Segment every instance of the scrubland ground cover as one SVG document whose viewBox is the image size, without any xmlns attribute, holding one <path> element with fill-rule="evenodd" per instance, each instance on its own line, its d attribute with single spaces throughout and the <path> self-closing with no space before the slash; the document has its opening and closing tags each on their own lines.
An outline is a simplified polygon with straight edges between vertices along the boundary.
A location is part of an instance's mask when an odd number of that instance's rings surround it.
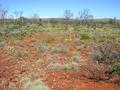
<svg viewBox="0 0 120 90">
<path fill-rule="evenodd" d="M 89 26 L 89 23 L 79 24 L 76 25 L 74 21 L 66 24 L 66 22 L 57 22 L 60 20 L 56 20 L 50 21 L 53 23 L 46 23 L 43 19 L 43 22 L 33 23 L 25 23 L 20 24 L 11 23 L 1 24 L 0 29 L 0 90 L 89 90 L 119 90 L 120 88 L 119 83 L 120 85 L 120 30 L 119 25 L 112 25 L 108 23 L 104 25 L 93 25 Z"/>
</svg>

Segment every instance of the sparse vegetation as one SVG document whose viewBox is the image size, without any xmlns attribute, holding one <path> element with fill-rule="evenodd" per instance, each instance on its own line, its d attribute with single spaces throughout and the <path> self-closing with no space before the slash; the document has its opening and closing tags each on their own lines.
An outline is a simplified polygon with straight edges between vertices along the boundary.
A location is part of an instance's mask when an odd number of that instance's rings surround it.
<svg viewBox="0 0 120 90">
<path fill-rule="evenodd" d="M 55 64 L 51 64 L 47 67 L 49 71 L 50 70 L 54 70 L 57 71 L 61 70 L 70 71 L 79 70 L 79 65 L 77 64 L 71 63 L 73 64 L 61 64 L 57 63 Z"/>
<path fill-rule="evenodd" d="M 108 71 L 109 73 L 113 75 L 117 75 L 120 76 L 120 63 L 113 63 L 110 67 Z"/>
<path fill-rule="evenodd" d="M 38 51 L 42 53 L 43 53 L 47 50 L 46 43 L 45 42 L 41 42 L 38 47 Z"/>
<path fill-rule="evenodd" d="M 15 55 L 17 57 L 22 57 L 27 56 L 28 52 L 24 50 L 16 50 Z"/>
<path fill-rule="evenodd" d="M 4 43 L 5 42 L 0 42 L 0 48 L 3 48 L 5 46 Z"/>
<path fill-rule="evenodd" d="M 47 39 L 45 40 L 48 44 L 49 43 L 53 41 L 56 39 L 56 35 L 52 34 L 50 35 L 49 35 Z"/>
<path fill-rule="evenodd" d="M 66 52 L 68 51 L 68 46 L 63 44 L 57 44 L 55 47 L 51 48 L 51 52 L 57 53 Z"/>
<path fill-rule="evenodd" d="M 38 65 L 44 64 L 44 60 L 40 59 L 39 59 L 35 62 L 37 66 Z"/>
<path fill-rule="evenodd" d="M 16 84 L 12 82 L 10 83 L 9 84 L 9 89 L 12 90 L 16 90 Z"/>
<path fill-rule="evenodd" d="M 98 45 L 94 45 L 92 52 L 92 56 L 95 60 L 96 59 L 101 62 L 108 63 L 109 63 L 115 60 L 119 60 L 120 58 L 120 51 L 116 50 L 114 50 L 116 46 L 113 44 L 96 44 Z"/>
<path fill-rule="evenodd" d="M 82 67 L 85 72 L 85 73 L 83 71 L 83 74 L 85 74 L 85 78 L 86 77 L 94 80 L 98 82 L 99 81 L 104 80 L 108 80 L 109 79 L 109 75 L 106 74 L 107 70 L 107 69 L 104 65 L 95 63 L 90 61 L 88 62 L 87 63 L 87 64 L 82 66 Z M 86 73 L 86 72 L 87 72 L 88 73 Z"/>
<path fill-rule="evenodd" d="M 38 14 L 37 13 L 30 15 L 25 12 L 25 16 L 23 11 L 15 11 L 12 13 L 9 9 L 5 8 L 0 5 L 0 90 L 83 90 L 87 90 L 90 86 L 90 90 L 95 88 L 95 90 L 99 88 L 100 90 L 105 88 L 105 90 L 110 90 L 108 89 L 115 90 L 113 89 L 119 90 L 120 86 L 116 86 L 114 82 L 120 81 L 120 20 L 115 17 L 107 19 L 108 17 L 104 19 L 96 19 L 91 13 L 89 9 L 84 9 L 78 12 L 78 14 L 72 12 L 76 12 L 68 9 L 64 11 L 64 15 L 57 18 L 43 18 L 39 16 L 39 14 L 44 15 L 43 13 L 39 12 L 40 11 L 44 11 L 44 7 L 43 10 L 38 9 Z M 27 18 L 27 15 L 32 16 Z M 102 84 L 97 82 L 102 81 Z M 49 5 L 46 3 L 45 7 Z M 5 3 L 8 0 L 4 0 Z M 33 9 L 31 8 L 31 14 Z M 104 4 L 109 4 L 108 2 Z M 75 6 L 74 4 L 70 6 Z M 16 4 L 12 6 L 17 6 Z M 51 14 L 47 12 L 48 15 Z M 51 10 L 50 12 L 55 10 Z M 61 8 L 55 8 L 60 9 Z M 79 9 L 75 8 L 73 9 Z M 77 3 L 80 4 L 82 3 Z M 23 5 L 18 5 L 21 6 Z M 57 5 L 52 5 L 55 6 Z M 64 9 L 64 4 L 63 7 Z M 53 16 L 48 16 L 51 17 Z"/>
<path fill-rule="evenodd" d="M 80 39 L 75 39 L 74 43 L 79 46 L 80 44 L 81 46 L 81 42 Z"/>
<path fill-rule="evenodd" d="M 49 87 L 48 87 L 40 80 L 39 79 L 37 80 L 32 81 L 28 78 L 23 78 L 22 82 L 23 86 L 23 90 L 50 90 Z"/>
<path fill-rule="evenodd" d="M 90 37 L 88 33 L 85 33 L 81 35 L 81 40 L 85 40 L 90 39 Z"/>
<path fill-rule="evenodd" d="M 9 47 L 6 47 L 6 53 L 10 55 L 14 55 L 16 50 L 15 49 L 15 48 L 11 46 L 7 46 Z"/>
<path fill-rule="evenodd" d="M 80 60 L 80 56 L 78 54 L 74 54 L 71 56 L 71 60 L 77 62 L 81 61 Z"/>
<path fill-rule="evenodd" d="M 9 47 L 6 47 L 6 53 L 9 55 L 19 57 L 23 57 L 27 55 L 27 51 L 21 49 L 17 49 L 11 46 L 7 46 Z"/>
</svg>

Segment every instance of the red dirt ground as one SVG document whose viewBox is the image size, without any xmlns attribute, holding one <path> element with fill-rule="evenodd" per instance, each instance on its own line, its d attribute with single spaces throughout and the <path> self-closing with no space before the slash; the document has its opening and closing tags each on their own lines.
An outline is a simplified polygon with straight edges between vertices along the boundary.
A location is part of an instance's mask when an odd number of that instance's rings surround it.
<svg viewBox="0 0 120 90">
<path fill-rule="evenodd" d="M 10 82 L 12 82 L 16 83 L 17 87 L 17 89 L 15 90 L 22 90 L 21 85 L 21 78 L 27 76 L 31 72 L 36 72 L 39 74 L 39 78 L 42 78 L 45 83 L 52 89 L 50 90 L 120 90 L 120 86 L 117 85 L 109 82 L 99 81 L 101 82 L 96 82 L 85 77 L 81 76 L 81 71 L 71 71 L 73 72 L 67 71 L 51 71 L 45 70 L 45 69 L 49 63 L 48 60 L 48 58 L 54 56 L 52 57 L 56 59 L 59 58 L 58 60 L 52 62 L 55 63 L 68 63 L 70 62 L 64 59 L 70 56 L 73 52 L 75 47 L 77 47 L 70 41 L 60 41 L 62 40 L 58 38 L 58 39 L 50 43 L 50 45 L 54 46 L 55 44 L 60 42 L 65 43 L 67 43 L 70 47 L 69 52 L 67 53 L 54 54 L 48 52 L 44 54 L 45 53 L 40 53 L 36 52 L 36 49 L 39 42 L 45 39 L 49 33 L 43 33 L 42 35 L 40 34 L 36 34 L 31 36 L 27 36 L 23 39 L 21 44 L 15 44 L 14 42 L 14 46 L 18 48 L 24 48 L 24 49 L 29 51 L 29 55 L 25 57 L 21 58 L 17 58 L 6 54 L 4 48 L 0 49 L 0 82 L 4 82 L 5 87 L 6 87 L 8 86 Z M 87 60 L 90 53 L 90 50 L 91 49 L 87 48 L 80 52 L 81 57 L 83 60 Z M 45 60 L 45 64 L 44 64 L 40 66 L 35 66 L 34 64 L 36 59 L 37 60 L 40 58 L 44 60 Z M 6 89 L 0 88 L 0 90 L 9 90 L 6 88 Z M 35 45 L 32 41 L 34 37 L 35 43 Z M 59 38 L 60 33 L 57 33 L 57 34 Z"/>
</svg>

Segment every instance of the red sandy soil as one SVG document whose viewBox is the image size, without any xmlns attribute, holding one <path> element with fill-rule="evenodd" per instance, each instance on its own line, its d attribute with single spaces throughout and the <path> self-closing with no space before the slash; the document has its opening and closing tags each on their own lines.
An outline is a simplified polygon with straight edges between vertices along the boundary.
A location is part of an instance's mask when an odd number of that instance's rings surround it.
<svg viewBox="0 0 120 90">
<path fill-rule="evenodd" d="M 7 87 L 8 86 L 10 82 L 12 82 L 16 83 L 17 87 L 17 89 L 15 90 L 22 90 L 21 82 L 21 78 L 24 77 L 29 76 L 27 75 L 31 72 L 36 72 L 39 74 L 39 78 L 42 78 L 45 83 L 52 89 L 50 90 L 120 90 L 120 86 L 117 85 L 112 83 L 102 81 L 98 82 L 91 80 L 82 76 L 81 75 L 81 71 L 55 71 L 43 70 L 47 67 L 48 63 L 49 65 L 48 58 L 54 56 L 52 57 L 59 60 L 57 60 L 52 63 L 71 63 L 65 59 L 63 58 L 66 58 L 70 56 L 76 46 L 70 41 L 63 41 L 59 39 L 54 41 L 49 44 L 53 46 L 57 43 L 60 42 L 68 44 L 70 47 L 70 49 L 68 53 L 53 54 L 48 52 L 44 54 L 45 53 L 38 53 L 36 50 L 37 46 L 38 48 L 38 43 L 46 38 L 49 33 L 43 33 L 42 35 L 40 34 L 36 34 L 31 36 L 27 36 L 22 40 L 22 44 L 15 44 L 14 42 L 14 46 L 17 48 L 24 48 L 24 49 L 29 51 L 29 55 L 25 57 L 21 58 L 19 58 L 7 55 L 5 52 L 4 48 L 0 49 L 0 82 L 4 82 L 5 86 Z M 89 58 L 88 57 L 90 53 L 90 49 L 88 48 L 87 48 L 80 52 L 81 56 L 81 58 L 85 60 Z M 36 66 L 34 65 L 35 61 L 39 59 L 40 58 L 44 60 L 45 60 L 45 64 L 44 64 L 40 66 Z M 32 41 L 34 37 L 35 43 L 34 45 Z M 0 90 L 9 90 L 6 88 L 6 89 L 0 88 Z M 60 34 L 58 32 L 58 38 Z"/>
</svg>

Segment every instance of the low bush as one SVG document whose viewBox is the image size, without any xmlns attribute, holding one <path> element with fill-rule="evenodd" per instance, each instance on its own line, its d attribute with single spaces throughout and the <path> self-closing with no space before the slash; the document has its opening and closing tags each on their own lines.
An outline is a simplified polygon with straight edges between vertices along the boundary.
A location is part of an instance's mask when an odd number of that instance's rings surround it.
<svg viewBox="0 0 120 90">
<path fill-rule="evenodd" d="M 89 61 L 86 63 L 86 64 L 81 66 L 83 76 L 85 76 L 87 78 L 92 79 L 96 81 L 107 80 L 110 78 L 108 74 L 105 72 L 107 72 L 107 68 L 103 65 L 101 65 L 97 63 Z"/>
<path fill-rule="evenodd" d="M 45 41 L 48 43 L 49 43 L 55 40 L 56 39 L 56 35 L 52 34 L 50 35 L 49 35 Z"/>
<path fill-rule="evenodd" d="M 44 60 L 40 59 L 39 59 L 34 63 L 37 65 L 39 65 L 44 64 Z"/>
<path fill-rule="evenodd" d="M 64 70 L 70 71 L 68 70 L 72 71 L 70 70 L 74 71 L 75 69 L 75 71 L 78 70 L 79 70 L 79 65 L 77 64 L 64 64 Z"/>
<path fill-rule="evenodd" d="M 47 50 L 46 43 L 45 42 L 41 42 L 38 47 L 38 51 L 42 53 L 43 53 Z"/>
<path fill-rule="evenodd" d="M 61 44 L 57 44 L 55 47 L 51 48 L 51 52 L 58 53 L 67 52 L 68 50 L 68 46 L 66 45 Z"/>
<path fill-rule="evenodd" d="M 92 58 L 98 60 L 99 62 L 108 63 L 112 62 L 114 60 L 120 60 L 120 51 L 118 50 L 113 50 L 117 47 L 112 44 L 97 44 L 96 46 L 95 44 L 92 50 Z"/>
<path fill-rule="evenodd" d="M 19 49 L 20 50 L 16 50 L 15 55 L 17 57 L 22 57 L 27 56 L 27 51 Z"/>
<path fill-rule="evenodd" d="M 88 33 L 83 33 L 85 34 L 81 34 L 81 40 L 86 40 L 90 39 L 90 37 Z"/>
<path fill-rule="evenodd" d="M 55 64 L 51 64 L 47 67 L 49 71 L 50 70 L 57 70 L 55 71 L 59 70 L 57 71 L 62 70 L 68 71 L 71 70 L 78 70 L 79 69 L 79 65 L 77 64 L 71 63 L 73 64 L 61 64 L 57 63 Z"/>
<path fill-rule="evenodd" d="M 75 38 L 74 43 L 79 46 L 80 44 L 81 46 L 81 42 L 80 39 L 76 39 Z"/>
<path fill-rule="evenodd" d="M 37 79 L 39 75 L 38 73 L 32 72 L 29 74 L 30 79 L 33 80 Z"/>
<path fill-rule="evenodd" d="M 81 61 L 80 60 L 80 56 L 78 54 L 74 54 L 71 56 L 71 60 L 77 62 Z"/>
<path fill-rule="evenodd" d="M 15 47 L 9 46 L 8 47 L 7 46 L 5 50 L 8 55 L 19 57 L 23 57 L 27 55 L 27 51 L 20 49 L 16 49 Z"/>
<path fill-rule="evenodd" d="M 40 80 L 36 80 L 32 81 L 28 78 L 23 78 L 22 80 L 23 90 L 50 90 L 48 86 L 47 86 Z"/>
<path fill-rule="evenodd" d="M 116 75 L 120 76 L 120 63 L 115 63 L 111 65 L 108 71 L 110 73 L 108 74 Z"/>
<path fill-rule="evenodd" d="M 47 69 L 50 70 L 63 70 L 64 68 L 62 64 L 56 63 L 57 64 L 52 64 L 48 65 Z"/>
<path fill-rule="evenodd" d="M 5 50 L 8 55 L 15 55 L 16 49 L 14 47 L 10 46 L 8 46 L 8 48 L 7 46 Z"/>
</svg>

